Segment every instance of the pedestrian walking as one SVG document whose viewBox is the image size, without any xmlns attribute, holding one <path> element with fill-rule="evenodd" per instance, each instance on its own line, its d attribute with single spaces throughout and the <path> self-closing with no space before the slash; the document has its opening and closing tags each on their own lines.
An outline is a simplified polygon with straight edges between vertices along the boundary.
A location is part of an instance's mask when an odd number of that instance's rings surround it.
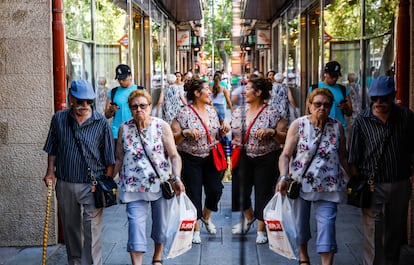
<svg viewBox="0 0 414 265">
<path fill-rule="evenodd" d="M 59 111 L 53 116 L 44 149 L 48 154 L 47 172 L 44 178 L 45 183 L 51 180 L 56 187 L 56 193 L 59 213 L 62 222 L 69 265 L 79 265 L 102 264 L 102 244 L 101 240 L 102 208 L 95 208 L 94 197 L 91 189 L 92 185 L 91 175 L 98 176 L 103 175 L 112 176 L 115 162 L 114 153 L 114 144 L 111 130 L 104 116 L 93 109 L 91 106 L 95 97 L 95 93 L 90 83 L 85 80 L 74 80 L 69 89 L 69 98 L 70 108 Z"/>
<path fill-rule="evenodd" d="M 301 185 L 300 194 L 293 205 L 299 237 L 300 251 L 300 264 L 311 264 L 308 252 L 308 242 L 311 238 L 310 217 L 312 203 L 314 208 L 317 226 L 316 250 L 320 255 L 322 265 L 332 265 L 337 248 L 335 227 L 338 203 L 344 202 L 345 178 L 344 170 L 348 171 L 345 137 L 342 125 L 335 119 L 329 117 L 329 113 L 334 101 L 334 95 L 326 88 L 318 88 L 313 90 L 309 97 L 310 115 L 306 115 L 295 120 L 289 128 L 284 148 L 279 160 L 280 177 L 275 191 L 285 195 L 292 180 L 298 181 Z"/>
<path fill-rule="evenodd" d="M 381 264 L 392 265 L 399 265 L 400 247 L 407 242 L 407 223 L 408 205 L 411 192 L 411 184 L 410 177 L 414 178 L 414 162 L 413 158 L 414 152 L 414 113 L 410 110 L 394 103 L 396 93 L 394 80 L 389 76 L 381 76 L 372 80 L 372 82 L 368 92 L 371 100 L 371 107 L 363 111 L 355 120 L 351 130 L 349 142 L 349 161 L 351 168 L 351 179 L 358 178 L 370 181 L 371 202 L 369 207 L 362 209 L 364 238 L 363 259 L 363 265 Z"/>
</svg>

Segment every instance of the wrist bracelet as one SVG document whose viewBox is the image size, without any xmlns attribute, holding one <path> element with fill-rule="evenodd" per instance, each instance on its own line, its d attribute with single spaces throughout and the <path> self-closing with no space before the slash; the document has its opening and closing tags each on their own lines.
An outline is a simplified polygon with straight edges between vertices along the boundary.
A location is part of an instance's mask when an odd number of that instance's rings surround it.
<svg viewBox="0 0 414 265">
<path fill-rule="evenodd" d="M 292 180 L 291 179 L 290 176 L 286 175 L 282 175 L 281 177 L 280 175 L 280 179 L 288 182 Z"/>
<path fill-rule="evenodd" d="M 171 179 L 173 183 L 177 181 L 178 180 L 180 180 L 180 177 L 179 176 L 175 176 L 171 178 Z"/>
<path fill-rule="evenodd" d="M 181 132 L 181 136 L 185 139 L 187 138 L 184 134 L 184 128 Z"/>
</svg>

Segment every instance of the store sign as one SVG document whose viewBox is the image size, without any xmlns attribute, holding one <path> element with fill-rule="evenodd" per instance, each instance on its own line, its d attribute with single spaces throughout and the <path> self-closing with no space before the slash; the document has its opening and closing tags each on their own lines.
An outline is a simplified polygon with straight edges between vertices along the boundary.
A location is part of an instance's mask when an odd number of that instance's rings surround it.
<svg viewBox="0 0 414 265">
<path fill-rule="evenodd" d="M 191 50 L 190 35 L 191 37 L 190 31 L 178 31 L 177 34 L 177 49 L 180 51 L 186 51 Z"/>
<path fill-rule="evenodd" d="M 258 29 L 256 31 L 256 49 L 269 49 L 271 46 L 270 30 L 266 30 Z"/>
</svg>

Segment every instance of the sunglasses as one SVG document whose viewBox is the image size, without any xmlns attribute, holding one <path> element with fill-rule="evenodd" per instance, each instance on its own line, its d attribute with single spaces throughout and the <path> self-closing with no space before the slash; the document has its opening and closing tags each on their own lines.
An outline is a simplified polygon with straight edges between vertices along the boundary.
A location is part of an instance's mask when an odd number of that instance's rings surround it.
<svg viewBox="0 0 414 265">
<path fill-rule="evenodd" d="M 89 105 L 93 104 L 93 100 L 89 100 L 88 98 L 88 100 L 84 99 L 76 99 L 76 103 L 79 105 L 80 105 L 84 104 L 82 103 L 85 102 Z"/>
<path fill-rule="evenodd" d="M 332 105 L 332 103 L 324 102 L 325 103 L 319 102 L 312 102 L 312 105 L 316 107 L 317 108 L 321 108 L 319 107 L 324 106 L 324 108 L 330 108 Z"/>
<path fill-rule="evenodd" d="M 138 104 L 130 105 L 130 109 L 135 111 L 136 110 L 139 108 L 143 110 L 148 109 L 146 108 L 150 105 L 148 104 L 144 104 L 144 103 L 142 104 Z"/>
<path fill-rule="evenodd" d="M 389 97 L 389 95 L 384 95 L 386 96 L 373 96 L 369 97 L 372 99 L 370 100 L 374 102 L 380 99 L 382 102 L 387 101 Z"/>
</svg>

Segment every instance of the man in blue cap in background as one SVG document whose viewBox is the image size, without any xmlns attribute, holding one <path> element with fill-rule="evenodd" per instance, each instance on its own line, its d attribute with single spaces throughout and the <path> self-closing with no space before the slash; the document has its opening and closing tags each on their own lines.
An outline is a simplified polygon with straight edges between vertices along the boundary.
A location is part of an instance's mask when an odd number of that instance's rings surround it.
<svg viewBox="0 0 414 265">
<path fill-rule="evenodd" d="M 414 112 L 404 107 L 396 105 L 394 101 L 396 93 L 394 80 L 389 76 L 380 76 L 372 81 L 368 94 L 371 100 L 371 107 L 361 112 L 354 122 L 352 126 L 349 142 L 349 161 L 352 175 L 350 179 L 359 177 L 373 182 L 370 186 L 371 198 L 370 207 L 362 209 L 364 238 L 364 244 L 363 265 L 369 265 L 375 264 L 398 265 L 401 246 L 407 242 L 407 223 L 408 205 L 411 192 L 411 185 L 410 178 L 414 177 Z"/>
<path fill-rule="evenodd" d="M 115 162 L 114 151 L 114 143 L 111 130 L 104 116 L 93 109 L 92 104 L 95 97 L 95 93 L 90 83 L 85 80 L 74 80 L 69 89 L 69 98 L 70 108 L 56 112 L 52 119 L 47 139 L 43 150 L 48 153 L 47 171 L 44 180 L 47 186 L 50 180 L 55 185 L 59 214 L 62 222 L 69 265 L 81 265 L 102 264 L 101 236 L 102 208 L 96 209 L 91 184 L 91 174 L 95 176 L 103 175 L 112 176 Z"/>
</svg>

